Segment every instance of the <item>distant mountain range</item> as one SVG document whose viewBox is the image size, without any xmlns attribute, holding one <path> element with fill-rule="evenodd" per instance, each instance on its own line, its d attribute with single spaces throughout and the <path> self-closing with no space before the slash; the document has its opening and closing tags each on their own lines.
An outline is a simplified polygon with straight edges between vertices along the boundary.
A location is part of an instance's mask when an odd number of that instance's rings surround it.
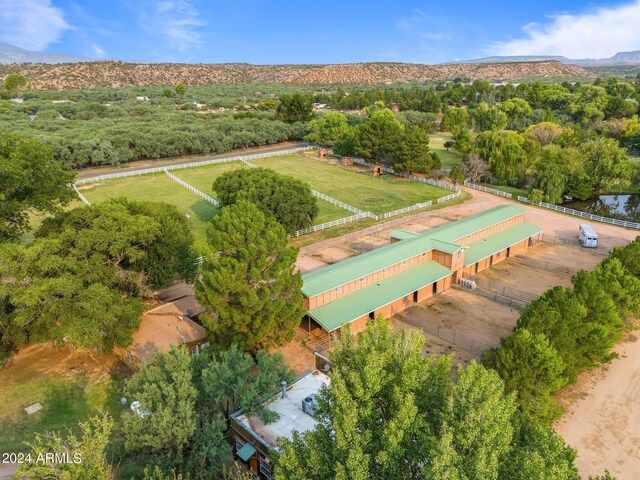
<svg viewBox="0 0 640 480">
<path fill-rule="evenodd" d="M 38 63 L 50 64 L 67 63 L 75 63 L 93 60 L 88 58 L 68 55 L 60 53 L 48 52 L 39 52 L 27 50 L 8 44 L 0 44 L 0 64 Z"/>
<path fill-rule="evenodd" d="M 317 84 L 385 84 L 451 80 L 456 78 L 483 79 L 500 82 L 505 81 L 523 81 L 534 78 L 590 78 L 594 75 L 581 67 L 551 61 L 481 64 L 432 65 L 397 63 L 372 63 L 313 65 L 253 65 L 244 63 L 230 64 L 186 64 L 138 63 L 107 61 L 92 61 L 88 62 L 52 65 L 38 64 L 22 64 L 0 65 L 0 78 L 9 73 L 19 73 L 28 78 L 33 89 L 39 90 L 54 89 L 164 85 L 174 85 L 180 82 L 190 85 L 224 83 L 229 84 L 268 83 Z"/>
<path fill-rule="evenodd" d="M 494 56 L 475 59 L 451 62 L 446 63 L 459 64 L 473 64 L 496 63 L 526 62 L 537 61 L 555 60 L 567 65 L 576 65 L 584 67 L 611 66 L 640 64 L 640 50 L 636 51 L 620 52 L 609 58 L 595 59 L 572 59 L 562 56 L 529 55 L 519 56 Z"/>
</svg>

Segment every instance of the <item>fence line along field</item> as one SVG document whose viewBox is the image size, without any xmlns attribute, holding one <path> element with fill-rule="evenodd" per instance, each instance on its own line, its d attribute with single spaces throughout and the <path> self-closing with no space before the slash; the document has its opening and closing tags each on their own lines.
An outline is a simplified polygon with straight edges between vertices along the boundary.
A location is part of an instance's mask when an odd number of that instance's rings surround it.
<svg viewBox="0 0 640 480">
<path fill-rule="evenodd" d="M 213 204 L 191 192 L 169 178 L 165 173 L 131 177 L 83 185 L 78 187 L 82 193 L 92 204 L 114 198 L 125 197 L 131 200 L 148 201 L 162 201 L 176 206 L 179 211 L 190 216 L 189 220 L 194 237 L 196 249 L 202 249 L 206 244 L 206 228 L 207 224 L 219 210 Z"/>
<path fill-rule="evenodd" d="M 361 174 L 330 165 L 328 162 L 314 159 L 298 154 L 292 154 L 251 161 L 257 166 L 271 169 L 275 171 L 307 182 L 313 189 L 337 199 L 364 211 L 370 211 L 375 214 L 379 214 L 442 197 L 451 194 L 448 190 L 404 179 L 389 175 L 377 176 Z"/>
<path fill-rule="evenodd" d="M 336 166 L 324 161 L 299 154 L 288 154 L 251 161 L 258 166 L 271 169 L 279 173 L 290 176 L 308 183 L 312 189 L 359 209 L 379 214 L 450 195 L 449 190 L 386 174 L 381 177 L 360 173 Z M 78 189 L 91 204 L 123 196 L 132 200 L 161 201 L 175 205 L 184 214 L 189 215 L 189 220 L 195 239 L 195 246 L 198 251 L 203 251 L 206 245 L 206 232 L 207 224 L 219 210 L 216 206 L 180 185 L 164 173 L 153 173 L 78 185 Z M 213 182 L 227 171 L 250 167 L 239 161 L 176 170 L 172 172 L 175 176 L 214 198 Z M 317 225 L 351 216 L 353 212 L 318 198 L 319 214 L 313 223 Z"/>
</svg>

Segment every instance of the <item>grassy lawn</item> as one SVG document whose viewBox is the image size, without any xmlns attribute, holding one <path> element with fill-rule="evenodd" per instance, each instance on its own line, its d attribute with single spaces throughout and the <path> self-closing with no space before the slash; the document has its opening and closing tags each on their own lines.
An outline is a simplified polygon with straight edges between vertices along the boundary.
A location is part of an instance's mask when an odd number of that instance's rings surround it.
<svg viewBox="0 0 640 480">
<path fill-rule="evenodd" d="M 172 173 L 193 186 L 215 198 L 215 192 L 213 192 L 212 185 L 217 178 L 226 172 L 240 168 L 250 168 L 241 162 L 230 162 L 228 163 L 216 164 L 197 168 L 176 170 Z M 318 198 L 319 216 L 315 219 L 314 224 L 320 224 L 352 215 L 350 211 L 341 208 Z"/>
<path fill-rule="evenodd" d="M 443 169 L 448 171 L 455 165 L 461 163 L 462 159 L 462 155 L 450 149 L 449 151 L 444 147 L 444 143 L 449 140 L 451 140 L 451 134 L 439 133 L 430 136 L 430 144 L 429 142 L 430 149 L 438 154 L 441 160 Z"/>
<path fill-rule="evenodd" d="M 77 423 L 101 412 L 109 413 L 117 423 L 123 408 L 118 400 L 122 394 L 122 387 L 128 372 L 111 355 L 73 353 L 67 350 L 52 350 L 49 345 L 40 344 L 27 347 L 17 355 L 15 362 L 0 372 L 0 406 L 0 452 L 16 452 L 28 449 L 22 442 L 33 440 L 35 433 L 44 433 L 48 431 L 62 431 L 65 435 L 67 427 L 77 432 Z M 39 402 L 43 409 L 31 415 L 26 414 L 24 408 Z"/>
<path fill-rule="evenodd" d="M 161 201 L 174 205 L 183 213 L 190 215 L 190 222 L 194 237 L 196 250 L 202 250 L 206 244 L 206 228 L 208 223 L 218 211 L 214 205 L 194 194 L 169 178 L 164 174 L 131 177 L 106 181 L 94 184 L 84 185 L 79 187 L 84 196 L 92 203 L 123 196 L 132 200 L 155 201 Z"/>
<path fill-rule="evenodd" d="M 380 177 L 352 172 L 340 168 L 319 160 L 311 159 L 302 155 L 293 154 L 256 160 L 252 162 L 261 167 L 270 168 L 276 171 L 307 182 L 313 189 L 337 199 L 362 210 L 380 214 L 422 202 L 435 199 L 452 193 L 447 190 L 387 175 Z"/>
<path fill-rule="evenodd" d="M 215 180 L 223 174 L 229 171 L 241 168 L 247 169 L 248 167 L 243 162 L 234 162 L 224 163 L 194 168 L 174 170 L 171 173 L 203 192 L 210 195 L 215 198 L 213 190 L 213 184 Z"/>
</svg>

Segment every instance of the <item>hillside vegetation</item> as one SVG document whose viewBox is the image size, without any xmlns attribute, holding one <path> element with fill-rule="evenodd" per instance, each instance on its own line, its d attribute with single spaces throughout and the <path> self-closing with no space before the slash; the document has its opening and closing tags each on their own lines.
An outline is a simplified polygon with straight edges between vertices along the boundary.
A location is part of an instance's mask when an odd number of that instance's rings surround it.
<svg viewBox="0 0 640 480">
<path fill-rule="evenodd" d="M 168 64 L 130 63 L 106 61 L 98 62 L 55 64 L 26 64 L 6 65 L 0 66 L 0 75 L 4 76 L 10 73 L 19 73 L 29 78 L 33 89 L 56 89 L 78 88 L 171 85 L 180 82 L 191 85 L 222 83 L 230 84 L 260 82 L 271 82 L 301 84 L 378 84 L 404 82 L 415 82 L 461 78 L 499 80 L 520 80 L 526 78 L 593 77 L 591 73 L 577 66 L 564 65 L 557 61 L 522 62 L 491 64 L 469 64 L 433 65 L 398 63 L 368 63 L 329 65 L 254 65 L 242 63 L 228 64 Z"/>
</svg>

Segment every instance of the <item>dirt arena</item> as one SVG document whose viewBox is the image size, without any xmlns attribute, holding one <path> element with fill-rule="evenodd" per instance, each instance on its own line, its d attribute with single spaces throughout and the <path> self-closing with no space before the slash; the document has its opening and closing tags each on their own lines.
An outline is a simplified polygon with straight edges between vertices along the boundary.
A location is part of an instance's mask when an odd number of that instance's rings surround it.
<svg viewBox="0 0 640 480">
<path fill-rule="evenodd" d="M 423 322 L 453 330 L 457 333 L 465 336 L 482 346 L 489 347 L 498 345 L 501 337 L 509 333 L 515 326 L 519 313 L 517 309 L 493 301 L 487 298 L 456 288 L 452 288 L 421 303 L 410 307 L 396 316 L 396 318 L 405 319 L 411 324 L 419 324 Z"/>
</svg>

